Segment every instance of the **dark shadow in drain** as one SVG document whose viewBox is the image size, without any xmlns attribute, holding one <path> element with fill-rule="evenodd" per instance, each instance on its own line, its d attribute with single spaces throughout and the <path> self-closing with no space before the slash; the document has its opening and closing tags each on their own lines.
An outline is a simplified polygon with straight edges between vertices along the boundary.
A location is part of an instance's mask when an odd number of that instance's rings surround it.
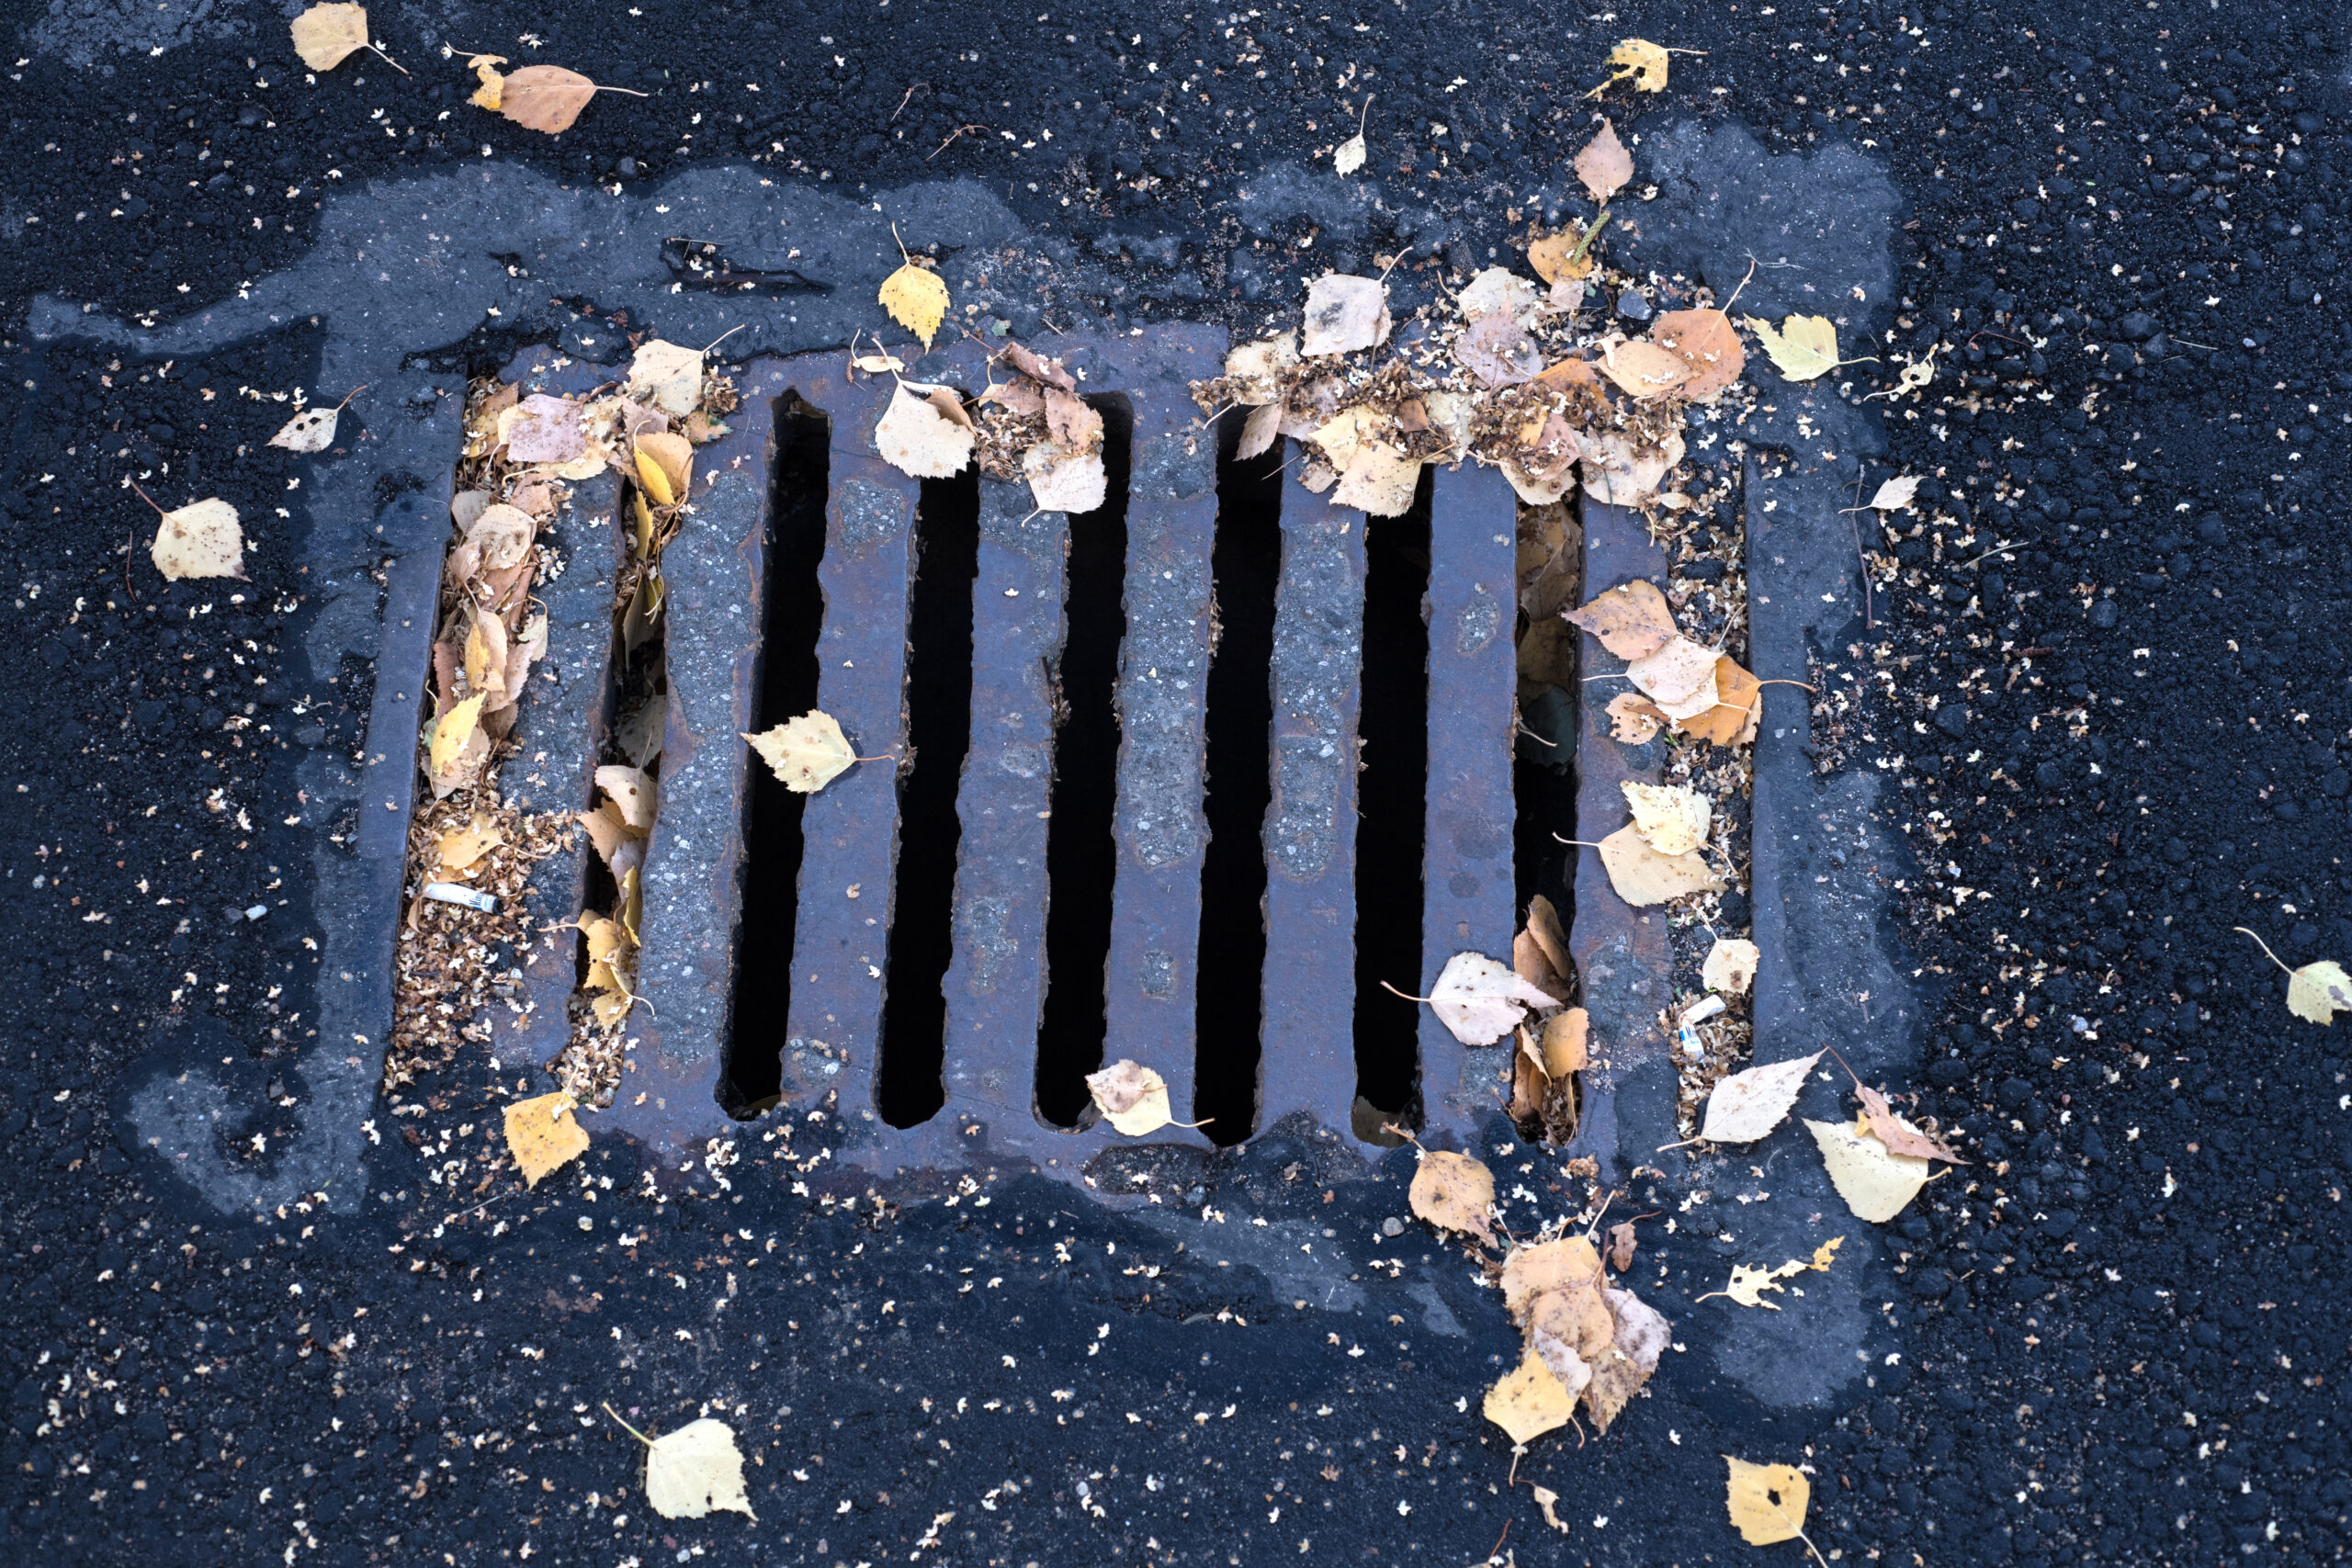
<svg viewBox="0 0 2352 1568">
<path fill-rule="evenodd" d="M 1355 877 L 1356 886 L 1354 1042 L 1358 1100 L 1379 1111 L 1407 1115 L 1418 1099 L 1419 1005 L 1383 987 L 1382 981 L 1409 994 L 1419 989 L 1424 826 L 1428 770 L 1428 661 L 1427 592 L 1431 564 L 1431 481 L 1426 468 L 1414 504 L 1401 516 L 1367 518 Z"/>
<path fill-rule="evenodd" d="M 908 608 L 908 658 L 905 694 L 910 755 L 899 773 L 900 831 L 896 861 L 876 1089 L 876 1111 L 892 1127 L 914 1127 L 944 1106 L 944 979 L 953 953 L 953 899 L 961 831 L 956 804 L 970 738 L 974 583 L 978 571 L 979 491 L 975 469 L 954 479 L 922 481 L 915 525 L 916 559 Z"/>
<path fill-rule="evenodd" d="M 806 801 L 755 759 L 749 770 L 741 915 L 734 971 L 734 991 L 719 1083 L 720 1103 L 738 1117 L 758 1114 L 776 1102 L 781 1088 L 781 1046 L 786 1034 Z M 775 425 L 777 452 L 771 511 L 774 530 L 766 547 L 765 606 L 755 685 L 752 729 L 764 730 L 817 707 L 820 674 L 817 644 L 823 607 L 819 571 L 824 548 L 829 474 L 829 424 L 824 416 L 796 400 L 780 409 Z"/>
<path fill-rule="evenodd" d="M 1216 637 L 1206 685 L 1205 816 L 1211 838 L 1204 860 L 1196 988 L 1195 1096 L 1190 1113 L 1219 1145 L 1238 1144 L 1251 1135 L 1259 1112 L 1267 874 L 1262 833 L 1272 797 L 1272 654 L 1276 596 L 1281 563 L 1280 513 L 1283 441 L 1255 459 L 1235 457 L 1242 420 L 1237 413 L 1220 422 L 1217 519 L 1212 561 Z"/>
<path fill-rule="evenodd" d="M 1069 520 L 1064 596 L 1064 644 L 1058 669 L 1058 697 L 1047 850 L 1048 897 L 1045 934 L 1046 987 L 1038 1040 L 1035 1106 L 1041 1118 L 1057 1126 L 1077 1127 L 1091 1104 L 1083 1076 L 1102 1066 L 1106 1026 L 1105 996 L 1117 849 L 1113 833 L 1122 729 L 1114 697 L 1126 622 L 1124 605 L 1128 473 L 1134 412 L 1126 398 L 1089 399 L 1104 419 L 1105 507 Z"/>
</svg>

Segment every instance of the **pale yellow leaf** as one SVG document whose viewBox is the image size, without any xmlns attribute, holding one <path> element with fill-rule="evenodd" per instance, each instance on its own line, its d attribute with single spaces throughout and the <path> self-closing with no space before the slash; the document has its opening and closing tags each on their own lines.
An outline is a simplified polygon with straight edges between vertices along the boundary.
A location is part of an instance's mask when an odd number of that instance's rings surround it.
<svg viewBox="0 0 2352 1568">
<path fill-rule="evenodd" d="M 1143 1136 L 1172 1123 L 1173 1114 L 1169 1088 L 1161 1075 L 1129 1059 L 1122 1059 L 1085 1078 L 1093 1103 L 1115 1130 L 1125 1136 Z"/>
<path fill-rule="evenodd" d="M 1651 653 L 1632 660 L 1625 672 L 1630 682 L 1672 717 L 1687 716 L 1677 710 L 1686 706 L 1711 682 L 1720 655 L 1714 649 L 1677 634 Z"/>
<path fill-rule="evenodd" d="M 1517 1027 L 1528 1008 L 1547 1009 L 1555 1005 L 1555 999 L 1498 961 L 1476 953 L 1466 952 L 1454 953 L 1446 963 L 1430 994 L 1429 1002 L 1440 1021 L 1464 1044 L 1487 1045 L 1508 1035 Z"/>
<path fill-rule="evenodd" d="M 1726 1288 L 1696 1297 L 1697 1302 L 1724 1296 L 1741 1305 L 1779 1311 L 1778 1303 L 1762 1299 L 1765 1292 L 1785 1292 L 1786 1288 L 1779 1280 L 1805 1270 L 1809 1265 L 1801 1260 L 1792 1260 L 1776 1269 L 1761 1265 L 1734 1264 Z"/>
<path fill-rule="evenodd" d="M 339 406 L 310 409 L 289 420 L 266 444 L 271 446 L 303 453 L 316 453 L 333 445 L 341 410 Z"/>
<path fill-rule="evenodd" d="M 586 1151 L 590 1145 L 589 1134 L 577 1122 L 570 1095 L 559 1091 L 509 1103 L 503 1111 L 503 1132 L 508 1149 L 530 1187 L 535 1188 L 539 1180 Z"/>
<path fill-rule="evenodd" d="M 1647 908 L 1700 891 L 1720 891 L 1724 885 L 1702 857 L 1694 853 L 1677 856 L 1661 855 L 1645 842 L 1631 824 L 1600 840 L 1599 852 L 1613 889 L 1627 904 Z"/>
<path fill-rule="evenodd" d="M 651 1440 L 647 1446 L 645 1499 L 655 1512 L 667 1518 L 700 1518 L 714 1511 L 736 1511 L 757 1522 L 745 1486 L 742 1460 L 730 1427 L 716 1418 L 703 1417 Z"/>
<path fill-rule="evenodd" d="M 684 418 L 691 414 L 700 402 L 704 366 L 703 352 L 655 338 L 639 344 L 634 352 L 625 388 L 628 397 L 647 400 L 670 417 Z"/>
<path fill-rule="evenodd" d="M 355 4 L 321 4 L 311 6 L 290 22 L 291 39 L 305 65 L 313 71 L 329 71 L 356 50 L 368 47 L 368 19 L 364 6 Z"/>
<path fill-rule="evenodd" d="M 2352 978 L 2337 963 L 2323 960 L 2291 971 L 2288 991 L 2288 1005 L 2296 1016 L 2315 1023 L 2329 1024 L 2335 1010 L 2352 1010 Z"/>
<path fill-rule="evenodd" d="M 1643 745 L 1654 739 L 1662 727 L 1670 721 L 1663 711 L 1636 692 L 1621 692 L 1611 698 L 1604 710 L 1611 724 L 1611 738 L 1626 745 Z"/>
<path fill-rule="evenodd" d="M 1353 174 L 1363 167 L 1368 152 L 1363 135 L 1360 132 L 1338 146 L 1333 152 L 1333 166 L 1336 173 L 1344 175 Z"/>
<path fill-rule="evenodd" d="M 944 479 L 961 472 L 970 462 L 975 442 L 974 429 L 948 419 L 936 405 L 900 383 L 873 433 L 877 454 L 910 477 Z"/>
<path fill-rule="evenodd" d="M 1710 800 L 1687 785 L 1656 785 L 1627 780 L 1619 785 L 1627 800 L 1635 832 L 1657 853 L 1670 857 L 1688 854 L 1707 843 L 1713 813 Z"/>
<path fill-rule="evenodd" d="M 1408 1202 L 1415 1215 L 1443 1230 L 1472 1235 L 1492 1241 L 1491 1223 L 1488 1215 L 1495 1195 L 1494 1179 L 1488 1168 L 1471 1156 L 1442 1150 L 1425 1151 L 1408 1190 Z"/>
<path fill-rule="evenodd" d="M 1107 471 L 1100 450 L 1074 451 L 1053 440 L 1035 442 L 1023 454 L 1023 473 L 1031 488 L 1035 507 L 1078 516 L 1099 510 L 1107 499 Z"/>
<path fill-rule="evenodd" d="M 155 568 L 168 580 L 244 577 L 242 556 L 243 544 L 237 510 L 226 501 L 211 497 L 162 514 L 150 554 Z"/>
<path fill-rule="evenodd" d="M 878 301 L 897 322 L 920 337 L 928 352 L 951 303 L 949 290 L 940 276 L 909 261 L 884 281 L 878 294 Z"/>
<path fill-rule="evenodd" d="M 614 803 L 626 827 L 639 832 L 650 832 L 658 810 L 655 782 L 640 768 L 624 764 L 605 764 L 595 768 L 594 782 Z"/>
<path fill-rule="evenodd" d="M 1911 505 L 1920 482 L 1920 476 L 1906 476 L 1889 478 L 1882 483 L 1869 502 L 1871 508 L 1882 511 L 1900 510 Z"/>
<path fill-rule="evenodd" d="M 1932 1167 L 1928 1159 L 1893 1153 L 1875 1136 L 1857 1132 L 1851 1123 L 1805 1121 L 1819 1147 L 1834 1186 L 1856 1216 L 1874 1224 L 1883 1224 L 1900 1213 L 1928 1179 Z"/>
<path fill-rule="evenodd" d="M 1746 939 L 1720 938 L 1715 941 L 1703 963 L 1702 972 L 1702 984 L 1710 990 L 1728 995 L 1745 995 L 1751 986 L 1759 962 L 1759 951 L 1756 943 Z"/>
<path fill-rule="evenodd" d="M 1399 516 L 1411 507 L 1418 491 L 1422 464 L 1384 440 L 1365 440 L 1341 469 L 1340 479 L 1330 499 L 1332 504 L 1354 507 L 1374 516 Z"/>
<path fill-rule="evenodd" d="M 1826 317 L 1791 314 L 1777 332 L 1764 320 L 1749 316 L 1744 321 L 1759 340 L 1769 356 L 1788 380 L 1804 381 L 1817 378 L 1839 364 L 1835 325 Z"/>
<path fill-rule="evenodd" d="M 1817 1052 L 1806 1056 L 1750 1068 L 1718 1080 L 1710 1095 L 1699 1138 L 1716 1143 L 1752 1143 L 1768 1135 L 1786 1116 L 1809 1073 L 1824 1053 Z"/>
<path fill-rule="evenodd" d="M 1810 1486 L 1807 1477 L 1793 1466 L 1782 1464 L 1758 1465 L 1725 1454 L 1729 1471 L 1726 1501 L 1731 1520 L 1747 1544 L 1773 1544 L 1804 1536 L 1803 1525 L 1809 1505 Z"/>
<path fill-rule="evenodd" d="M 796 793 L 811 794 L 820 791 L 857 760 L 838 722 L 821 711 L 812 711 L 760 733 L 742 736 L 767 762 L 777 777 Z"/>
<path fill-rule="evenodd" d="M 504 76 L 498 113 L 520 126 L 548 134 L 559 134 L 571 127 L 599 89 L 592 80 L 575 72 L 552 65 L 530 65 Z"/>
<path fill-rule="evenodd" d="M 1385 286 L 1374 278 L 1333 273 L 1316 278 L 1309 287 L 1299 353 L 1307 357 L 1341 354 L 1375 346 L 1387 337 L 1391 325 Z"/>
</svg>

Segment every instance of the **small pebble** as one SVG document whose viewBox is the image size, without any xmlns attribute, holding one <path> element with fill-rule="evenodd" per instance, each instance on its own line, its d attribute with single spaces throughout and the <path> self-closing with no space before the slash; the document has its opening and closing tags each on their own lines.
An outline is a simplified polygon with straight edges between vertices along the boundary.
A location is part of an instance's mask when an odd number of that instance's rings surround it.
<svg viewBox="0 0 2352 1568">
<path fill-rule="evenodd" d="M 1627 320 L 1638 322 L 1649 321 L 1654 314 L 1650 302 L 1636 290 L 1629 289 L 1620 294 L 1615 303 L 1615 308 L 1618 314 Z"/>
</svg>

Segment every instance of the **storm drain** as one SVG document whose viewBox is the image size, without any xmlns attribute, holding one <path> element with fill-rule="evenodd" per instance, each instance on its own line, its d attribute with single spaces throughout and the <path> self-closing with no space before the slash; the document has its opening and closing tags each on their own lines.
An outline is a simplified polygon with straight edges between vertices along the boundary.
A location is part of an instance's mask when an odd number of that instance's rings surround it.
<svg viewBox="0 0 2352 1568">
<path fill-rule="evenodd" d="M 1491 469 L 1430 470 L 1412 511 L 1386 519 L 1329 504 L 1285 478 L 1283 451 L 1237 460 L 1234 420 L 1204 427 L 1188 384 L 1219 372 L 1226 339 L 1209 329 L 1051 341 L 1105 423 L 1110 501 L 1091 515 L 1033 512 L 1027 488 L 977 477 L 916 481 L 881 461 L 869 440 L 894 383 L 850 371 L 843 355 L 755 361 L 737 370 L 736 433 L 699 459 L 695 514 L 667 552 L 669 701 L 660 818 L 647 852 L 639 1009 L 612 1122 L 661 1154 L 687 1153 L 772 1106 L 840 1119 L 842 1161 L 886 1170 L 1017 1159 L 1074 1167 L 1115 1138 L 1095 1120 L 1083 1076 L 1125 1056 L 1162 1074 L 1179 1122 L 1159 1139 L 1227 1145 L 1298 1115 L 1340 1138 L 1389 1143 L 1386 1122 L 1463 1134 L 1497 1105 L 1496 1052 L 1466 1053 L 1430 1015 L 1379 984 L 1423 991 L 1455 951 L 1509 954 L 1514 931 L 1515 495 Z M 814 796 L 788 793 L 737 738 L 816 706 L 835 716 L 865 759 Z M 985 354 L 970 344 L 925 361 L 925 373 L 975 395 L 988 383 Z"/>
</svg>

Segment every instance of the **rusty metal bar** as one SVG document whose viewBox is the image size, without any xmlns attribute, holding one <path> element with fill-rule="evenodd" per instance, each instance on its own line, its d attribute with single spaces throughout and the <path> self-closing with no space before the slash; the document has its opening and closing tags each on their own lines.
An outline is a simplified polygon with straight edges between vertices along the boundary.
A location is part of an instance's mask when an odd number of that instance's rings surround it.
<svg viewBox="0 0 2352 1568">
<path fill-rule="evenodd" d="M 1515 927 L 1513 750 L 1515 734 L 1516 495 L 1497 469 L 1466 464 L 1434 471 L 1428 614 L 1427 773 L 1423 875 L 1422 995 L 1455 952 L 1472 951 L 1508 960 Z M 1422 1009 L 1419 1034 L 1424 1131 L 1472 1141 L 1498 1103 L 1496 1078 L 1502 1047 L 1468 1052 L 1428 1009 Z"/>
<path fill-rule="evenodd" d="M 1314 499 L 1283 508 L 1273 660 L 1273 793 L 1264 840 L 1268 870 L 1259 1120 L 1306 1111 L 1323 1127 L 1340 1133 L 1351 1127 L 1355 1081 L 1351 987 L 1355 928 L 1354 857 L 1363 592 L 1366 571 L 1363 513 Z"/>
</svg>

